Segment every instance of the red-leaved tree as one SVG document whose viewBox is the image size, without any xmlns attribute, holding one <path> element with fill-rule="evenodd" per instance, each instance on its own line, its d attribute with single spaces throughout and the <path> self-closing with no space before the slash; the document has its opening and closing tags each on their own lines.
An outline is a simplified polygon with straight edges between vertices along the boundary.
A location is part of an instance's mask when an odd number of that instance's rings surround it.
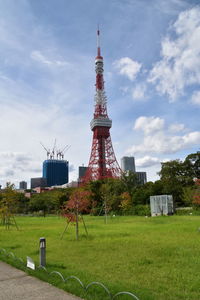
<svg viewBox="0 0 200 300">
<path fill-rule="evenodd" d="M 69 223 L 75 223 L 76 227 L 76 238 L 78 241 L 79 237 L 79 220 L 81 219 L 83 222 L 85 229 L 85 230 L 87 234 L 87 229 L 84 220 L 81 213 L 85 213 L 89 212 L 91 192 L 85 190 L 81 188 L 77 188 L 72 194 L 69 199 L 63 207 L 62 213 L 63 217 L 67 218 L 68 221 L 65 229 L 61 237 L 62 238 L 64 233 L 67 229 Z"/>
<path fill-rule="evenodd" d="M 196 179 L 195 183 L 196 189 L 194 190 L 193 199 L 193 203 L 199 206 L 200 206 L 200 179 Z"/>
</svg>

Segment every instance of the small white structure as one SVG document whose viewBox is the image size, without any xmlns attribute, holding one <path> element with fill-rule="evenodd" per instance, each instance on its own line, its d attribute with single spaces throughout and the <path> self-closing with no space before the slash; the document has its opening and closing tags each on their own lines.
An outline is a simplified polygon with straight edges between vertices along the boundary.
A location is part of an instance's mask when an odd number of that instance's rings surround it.
<svg viewBox="0 0 200 300">
<path fill-rule="evenodd" d="M 151 216 L 169 215 L 172 215 L 174 211 L 173 208 L 173 199 L 172 195 L 157 195 L 155 196 L 150 196 L 150 202 L 151 212 Z"/>
</svg>

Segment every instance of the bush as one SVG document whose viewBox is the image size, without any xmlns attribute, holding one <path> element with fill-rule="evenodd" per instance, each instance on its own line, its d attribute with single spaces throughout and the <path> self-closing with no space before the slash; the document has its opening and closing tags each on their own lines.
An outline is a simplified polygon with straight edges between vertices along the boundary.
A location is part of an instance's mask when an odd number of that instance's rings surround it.
<svg viewBox="0 0 200 300">
<path fill-rule="evenodd" d="M 132 206 L 131 209 L 126 212 L 125 215 L 130 215 L 145 216 L 150 216 L 151 214 L 150 210 L 150 206 L 148 205 L 134 205 L 136 206 Z"/>
<path fill-rule="evenodd" d="M 151 215 L 150 208 L 150 206 L 148 205 L 137 205 L 133 207 L 134 211 L 134 215 L 143 216 L 147 216 Z"/>
<path fill-rule="evenodd" d="M 200 215 L 200 208 L 196 207 L 191 207 L 186 208 L 180 208 L 176 210 L 175 214 L 178 215 Z"/>
</svg>

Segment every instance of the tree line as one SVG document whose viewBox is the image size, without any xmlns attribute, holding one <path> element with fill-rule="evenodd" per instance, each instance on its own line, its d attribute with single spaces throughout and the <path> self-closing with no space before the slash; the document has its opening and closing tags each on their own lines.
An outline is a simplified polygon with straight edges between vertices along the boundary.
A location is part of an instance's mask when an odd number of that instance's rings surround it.
<svg viewBox="0 0 200 300">
<path fill-rule="evenodd" d="M 67 204 L 78 190 L 81 195 L 87 194 L 87 208 L 83 211 L 95 215 L 99 215 L 107 213 L 118 214 L 148 215 L 150 212 L 149 204 L 151 195 L 158 195 L 169 194 L 173 196 L 175 207 L 185 207 L 191 206 L 200 207 L 200 151 L 187 156 L 184 161 L 178 160 L 173 160 L 161 163 L 161 169 L 159 173 L 160 179 L 154 182 L 148 182 L 142 185 L 137 179 L 136 174 L 132 172 L 122 174 L 121 178 L 115 179 L 110 178 L 102 180 L 92 181 L 82 187 L 74 188 L 56 189 L 43 192 L 39 194 L 33 194 L 30 199 L 23 194 L 18 192 L 14 189 L 14 185 L 8 183 L 6 187 L 0 194 L 0 215 L 2 220 L 8 210 L 12 213 L 24 214 L 33 213 L 44 216 L 49 213 L 60 214 L 65 209 Z"/>
</svg>

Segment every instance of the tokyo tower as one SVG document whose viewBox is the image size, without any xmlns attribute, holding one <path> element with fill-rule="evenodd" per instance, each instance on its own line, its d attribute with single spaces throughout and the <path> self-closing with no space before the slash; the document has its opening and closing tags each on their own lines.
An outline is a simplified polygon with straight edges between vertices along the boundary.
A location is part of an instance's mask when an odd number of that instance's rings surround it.
<svg viewBox="0 0 200 300">
<path fill-rule="evenodd" d="M 108 117 L 107 110 L 107 101 L 104 89 L 103 68 L 103 57 L 101 56 L 100 41 L 100 32 L 98 28 L 97 33 L 97 56 L 95 60 L 96 82 L 95 106 L 93 119 L 90 123 L 91 129 L 93 132 L 93 137 L 91 153 L 88 167 L 86 172 L 84 176 L 81 180 L 83 182 L 87 182 L 91 180 L 97 180 L 107 178 L 118 178 L 121 174 L 121 170 L 116 159 L 113 148 L 110 133 L 110 129 L 112 125 L 112 120 Z"/>
</svg>

